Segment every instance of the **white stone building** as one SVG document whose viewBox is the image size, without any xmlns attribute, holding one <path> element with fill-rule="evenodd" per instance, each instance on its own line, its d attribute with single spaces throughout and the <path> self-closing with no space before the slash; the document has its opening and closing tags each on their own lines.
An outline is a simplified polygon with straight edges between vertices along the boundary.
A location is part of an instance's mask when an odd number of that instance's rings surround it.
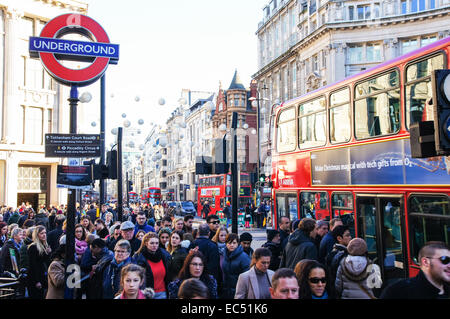
<svg viewBox="0 0 450 319">
<path fill-rule="evenodd" d="M 23 202 L 28 202 L 36 209 L 38 205 L 62 204 L 67 202 L 67 191 L 56 188 L 57 165 L 62 162 L 57 158 L 45 158 L 44 137 L 46 133 L 69 133 L 69 109 L 68 105 L 69 89 L 58 84 L 45 72 L 39 60 L 31 59 L 28 52 L 29 36 L 38 36 L 46 22 L 59 15 L 67 13 L 87 13 L 88 5 L 82 2 L 71 0 L 50 1 L 38 0 L 0 0 L 0 60 L 0 69 L 2 85 L 0 85 L 0 107 L 1 111 L 0 130 L 0 203 L 14 207 Z"/>
<path fill-rule="evenodd" d="M 258 90 L 262 112 L 261 117 L 261 134 L 262 162 L 270 163 L 270 151 L 268 143 L 273 133 L 269 128 L 271 108 L 276 104 L 296 97 L 325 85 L 330 84 L 442 38 L 450 36 L 450 0 L 370 0 L 340 1 L 318 0 L 271 0 L 263 10 L 263 20 L 259 23 L 256 33 L 258 40 L 258 70 L 253 77 L 258 83 Z"/>
</svg>

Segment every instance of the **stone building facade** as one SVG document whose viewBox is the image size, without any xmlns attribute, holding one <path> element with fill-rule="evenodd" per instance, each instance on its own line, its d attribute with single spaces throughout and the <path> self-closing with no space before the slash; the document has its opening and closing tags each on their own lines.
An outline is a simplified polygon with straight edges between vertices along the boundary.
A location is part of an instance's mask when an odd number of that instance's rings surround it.
<svg viewBox="0 0 450 319">
<path fill-rule="evenodd" d="M 14 207 L 28 201 L 36 209 L 38 205 L 60 204 L 67 202 L 67 191 L 56 188 L 57 165 L 62 163 L 59 159 L 45 158 L 44 133 L 68 133 L 69 113 L 68 103 L 69 89 L 57 84 L 44 70 L 39 60 L 31 59 L 28 52 L 29 36 L 38 36 L 44 25 L 52 18 L 65 13 L 87 13 L 88 6 L 80 1 L 66 0 L 57 1 L 33 0 L 0 0 L 0 65 L 1 80 L 0 91 L 0 110 L 0 203 Z"/>
</svg>

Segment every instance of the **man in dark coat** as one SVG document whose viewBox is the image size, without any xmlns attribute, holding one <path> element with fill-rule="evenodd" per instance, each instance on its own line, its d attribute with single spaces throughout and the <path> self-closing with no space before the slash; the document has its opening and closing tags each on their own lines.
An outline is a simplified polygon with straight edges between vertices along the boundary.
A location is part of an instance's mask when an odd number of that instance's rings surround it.
<svg viewBox="0 0 450 319">
<path fill-rule="evenodd" d="M 108 249 L 113 250 L 117 242 L 123 239 L 127 240 L 130 244 L 131 246 L 131 250 L 130 255 L 133 256 L 136 251 L 140 248 L 141 242 L 141 241 L 134 236 L 135 225 L 131 222 L 129 221 L 125 221 L 120 225 L 120 229 L 121 235 L 115 240 L 111 240 L 108 244 Z"/>
<path fill-rule="evenodd" d="M 394 283 L 384 289 L 380 297 L 382 299 L 450 299 L 450 248 L 444 242 L 428 242 L 419 250 L 420 273 L 415 277 L 402 280 Z"/>
<path fill-rule="evenodd" d="M 281 250 L 283 251 L 287 244 L 290 233 L 290 221 L 289 217 L 285 216 L 281 216 L 278 222 L 278 223 L 280 235 L 280 240 Z"/>
<path fill-rule="evenodd" d="M 276 271 L 279 267 L 281 260 L 281 253 L 282 253 L 280 241 L 280 232 L 277 230 L 270 229 L 268 230 L 267 231 L 267 241 L 266 243 L 262 245 L 262 247 L 267 248 L 271 251 L 272 254 L 269 267 L 270 270 Z"/>
<path fill-rule="evenodd" d="M 213 242 L 209 239 L 210 230 L 208 224 L 201 224 L 199 227 L 199 231 L 198 238 L 194 242 L 194 247 L 198 246 L 200 251 L 202 252 L 205 257 L 207 264 L 207 269 L 210 275 L 212 275 L 218 282 L 221 278 L 220 265 L 220 259 L 219 250 L 217 244 Z"/>
<path fill-rule="evenodd" d="M 319 261 L 323 264 L 328 253 L 330 253 L 336 241 L 332 233 L 332 232 L 336 227 L 340 225 L 342 226 L 343 224 L 342 220 L 339 218 L 333 218 L 330 222 L 330 232 L 327 233 L 322 239 L 320 243 L 319 250 Z"/>
<path fill-rule="evenodd" d="M 45 229 L 48 231 L 50 227 L 49 223 L 49 219 L 46 211 L 45 208 L 41 208 L 38 214 L 36 214 L 35 219 L 35 224 L 38 225 L 42 225 L 47 228 Z"/>
<path fill-rule="evenodd" d="M 86 212 L 86 215 L 89 216 L 90 219 L 93 224 L 97 218 L 97 210 L 93 204 L 90 205 L 90 210 Z"/>
<path fill-rule="evenodd" d="M 57 215 L 55 219 L 55 225 L 56 225 L 55 229 L 49 232 L 47 236 L 47 241 L 50 246 L 52 250 L 52 252 L 56 252 L 56 251 L 59 246 L 59 240 L 61 236 L 63 233 L 62 227 L 65 220 L 65 216 L 63 215 Z"/>
<path fill-rule="evenodd" d="M 318 253 L 317 248 L 314 242 L 314 239 L 316 235 L 316 226 L 315 228 L 316 220 L 309 218 L 305 218 L 300 221 L 298 228 L 290 236 L 287 244 L 283 252 L 280 268 L 287 268 L 294 269 L 297 263 L 304 259 L 318 260 Z"/>
</svg>

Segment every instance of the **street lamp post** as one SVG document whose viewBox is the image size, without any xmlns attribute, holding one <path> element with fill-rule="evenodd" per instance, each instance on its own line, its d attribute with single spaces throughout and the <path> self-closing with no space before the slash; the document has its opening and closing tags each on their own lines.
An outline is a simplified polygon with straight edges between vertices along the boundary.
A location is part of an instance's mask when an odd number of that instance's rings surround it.
<svg viewBox="0 0 450 319">
<path fill-rule="evenodd" d="M 256 127 L 257 133 L 257 151 L 258 155 L 257 162 L 257 186 L 258 184 L 257 193 L 257 203 L 255 204 L 259 205 L 260 201 L 261 189 L 259 182 L 261 165 L 261 152 L 260 147 L 261 149 L 260 128 L 260 102 L 258 102 L 262 99 L 259 97 L 259 92 L 260 91 L 256 90 L 256 97 L 252 97 L 248 100 L 252 101 L 252 106 L 257 108 L 257 129 Z M 264 85 L 263 90 L 269 89 Z M 263 98 L 263 100 L 267 100 L 269 99 Z"/>
</svg>

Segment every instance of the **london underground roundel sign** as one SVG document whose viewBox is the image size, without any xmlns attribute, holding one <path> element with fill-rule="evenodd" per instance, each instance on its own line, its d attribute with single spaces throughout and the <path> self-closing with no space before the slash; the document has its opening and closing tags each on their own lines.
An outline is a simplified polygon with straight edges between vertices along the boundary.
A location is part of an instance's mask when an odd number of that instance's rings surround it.
<svg viewBox="0 0 450 319">
<path fill-rule="evenodd" d="M 39 37 L 30 37 L 29 48 L 30 56 L 34 58 L 39 58 L 47 72 L 57 81 L 63 84 L 73 86 L 85 86 L 91 84 L 100 78 L 106 70 L 109 64 L 117 64 L 119 57 L 119 45 L 111 44 L 109 38 L 103 28 L 94 20 L 88 16 L 77 14 L 66 14 L 57 17 L 49 21 L 42 30 Z M 74 69 L 68 68 L 60 63 L 59 60 L 69 60 L 92 63 L 87 67 L 82 69 Z M 75 33 L 89 38 L 92 42 L 84 41 L 76 41 L 61 39 L 64 35 Z"/>
</svg>

